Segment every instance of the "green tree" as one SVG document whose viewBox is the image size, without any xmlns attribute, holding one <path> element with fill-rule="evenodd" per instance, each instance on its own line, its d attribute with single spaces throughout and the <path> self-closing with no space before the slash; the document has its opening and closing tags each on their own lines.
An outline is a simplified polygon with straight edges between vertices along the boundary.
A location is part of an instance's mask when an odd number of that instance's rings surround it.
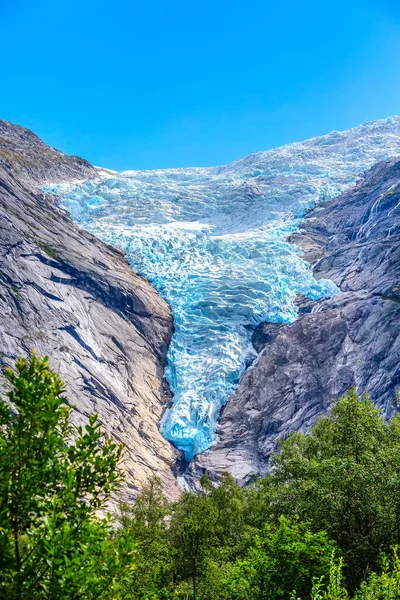
<svg viewBox="0 0 400 600">
<path fill-rule="evenodd" d="M 282 516 L 277 528 L 266 523 L 262 531 L 252 534 L 246 551 L 238 558 L 224 562 L 215 558 L 209 562 L 199 585 L 200 597 L 209 600 L 289 600 L 293 595 L 293 598 L 309 599 L 315 577 L 328 577 L 332 553 L 336 547 L 324 532 L 313 533 L 306 524 L 297 521 L 291 522 Z"/>
<path fill-rule="evenodd" d="M 188 492 L 184 493 L 181 500 L 173 506 L 169 531 L 169 536 L 175 568 L 175 578 L 176 582 L 190 579 L 192 583 L 192 599 L 196 600 L 199 580 L 205 572 L 207 565 L 215 540 L 215 527 L 218 517 L 218 510 L 210 500 L 207 490 L 196 494 Z"/>
<path fill-rule="evenodd" d="M 110 520 L 97 518 L 95 513 L 101 509 L 119 485 L 120 479 L 117 466 L 123 449 L 109 439 L 103 439 L 97 418 L 92 416 L 85 427 L 73 428 L 70 422 L 71 408 L 66 402 L 63 382 L 49 367 L 47 357 L 42 360 L 33 354 L 29 359 L 18 359 L 14 371 L 7 370 L 6 375 L 9 386 L 8 396 L 0 401 L 0 596 L 10 600 L 100 598 L 106 585 L 111 586 L 119 561 L 117 554 L 105 551 L 110 531 Z M 124 560 L 131 561 L 132 545 L 126 549 Z"/>
<path fill-rule="evenodd" d="M 120 528 L 114 539 L 118 543 L 122 540 L 133 540 L 136 548 L 135 559 L 135 568 L 131 575 L 129 583 L 126 587 L 125 592 L 128 598 L 143 599 L 164 598 L 169 597 L 172 583 L 172 561 L 171 552 L 168 542 L 168 534 L 167 521 L 169 506 L 163 494 L 161 483 L 158 478 L 154 477 L 145 485 L 132 506 L 125 504 L 121 505 Z"/>
<path fill-rule="evenodd" d="M 293 433 L 282 445 L 281 452 L 272 458 L 274 474 L 261 483 L 260 489 L 264 488 L 264 515 L 299 515 L 301 520 L 311 522 L 314 530 L 325 530 L 332 539 L 336 541 L 343 553 L 347 579 L 353 591 L 370 570 L 378 568 L 380 551 L 385 551 L 400 538 L 399 526 L 400 482 L 400 417 L 395 417 L 389 425 L 385 424 L 379 411 L 367 396 L 360 398 L 354 389 L 335 403 L 330 416 L 319 420 L 309 434 Z"/>
<path fill-rule="evenodd" d="M 230 472 L 223 472 L 217 484 L 215 486 L 207 475 L 203 475 L 200 480 L 202 492 L 207 498 L 215 516 L 210 533 L 213 543 L 214 549 L 223 548 L 233 557 L 241 545 L 241 537 L 243 536 L 246 522 L 244 513 L 243 492 L 235 482 Z"/>
<path fill-rule="evenodd" d="M 398 556 L 398 552 L 399 548 L 395 548 L 393 554 L 393 558 L 389 559 L 386 555 L 382 555 L 381 560 L 382 564 L 381 573 L 374 572 L 370 573 L 368 580 L 363 582 L 353 598 L 353 600 L 400 600 L 400 560 Z M 322 577 L 316 580 L 313 587 L 311 598 L 313 600 L 348 600 L 349 596 L 343 584 L 343 560 L 336 561 L 334 555 L 332 557 L 329 578 Z"/>
<path fill-rule="evenodd" d="M 311 595 L 311 600 L 349 600 L 349 596 L 344 586 L 343 577 L 343 558 L 336 562 L 334 551 L 332 554 L 329 573 L 329 577 L 320 576 L 319 578 L 315 577 Z"/>
<path fill-rule="evenodd" d="M 328 574 L 332 552 L 334 548 L 333 542 L 329 540 L 325 532 L 311 532 L 307 524 L 298 522 L 292 522 L 281 516 L 278 528 L 274 529 L 269 525 L 265 525 L 263 532 L 255 537 L 245 559 L 239 562 L 241 575 L 246 577 L 249 582 L 250 598 L 256 600 L 269 600 L 288 599 L 294 591 L 296 598 L 310 598 L 313 577 L 320 577 Z"/>
</svg>

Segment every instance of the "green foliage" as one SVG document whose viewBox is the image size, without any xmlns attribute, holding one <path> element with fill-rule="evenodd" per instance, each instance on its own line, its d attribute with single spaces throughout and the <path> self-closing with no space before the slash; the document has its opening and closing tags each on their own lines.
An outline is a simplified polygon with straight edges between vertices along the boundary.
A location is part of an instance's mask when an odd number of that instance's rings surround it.
<svg viewBox="0 0 400 600">
<path fill-rule="evenodd" d="M 348 600 L 349 596 L 344 586 L 343 577 L 343 561 L 342 557 L 337 563 L 335 559 L 334 551 L 332 554 L 328 580 L 326 584 L 325 583 L 326 578 L 322 577 L 314 581 L 314 583 L 311 595 L 311 600 Z"/>
<path fill-rule="evenodd" d="M 398 555 L 399 548 L 396 548 L 393 553 L 393 559 L 389 560 L 386 556 L 382 556 L 382 570 L 381 574 L 373 573 L 370 576 L 368 581 L 362 583 L 360 589 L 356 595 L 355 600 L 400 600 L 400 559 Z"/>
<path fill-rule="evenodd" d="M 381 559 L 382 567 L 380 574 L 372 572 L 367 581 L 362 582 L 361 586 L 354 596 L 354 600 L 400 600 L 400 560 L 398 556 L 398 547 L 393 550 L 393 558 L 390 560 L 386 555 L 382 555 Z M 313 587 L 311 600 L 348 600 L 349 596 L 344 586 L 343 577 L 343 563 L 341 559 L 337 563 L 332 555 L 330 576 L 326 586 L 323 577 L 316 581 Z"/>
<path fill-rule="evenodd" d="M 211 589 L 215 588 L 212 573 L 222 567 L 229 573 L 228 563 L 241 554 L 243 544 L 247 544 L 243 514 L 244 507 L 242 493 L 230 474 L 226 473 L 221 476 L 218 486 L 214 486 L 208 477 L 204 476 L 200 480 L 201 490 L 197 494 L 186 492 L 178 503 L 172 506 L 169 532 L 169 536 L 174 563 L 174 579 L 179 582 L 190 580 L 192 584 L 191 597 L 211 598 Z"/>
<path fill-rule="evenodd" d="M 215 506 L 204 493 L 198 495 L 186 493 L 181 500 L 174 508 L 171 519 L 170 532 L 171 545 L 174 558 L 177 580 L 191 579 L 193 587 L 193 598 L 196 598 L 198 580 L 203 574 L 206 568 L 209 551 L 215 539 L 215 528 L 217 521 L 217 511 Z"/>
<path fill-rule="evenodd" d="M 158 478 L 153 478 L 142 490 L 133 506 L 122 504 L 120 519 L 121 526 L 113 541 L 119 544 L 121 540 L 131 540 L 135 542 L 136 546 L 134 569 L 130 575 L 130 579 L 124 590 L 127 598 L 144 599 L 170 598 L 170 583 L 172 579 L 172 558 L 169 543 L 167 523 L 166 519 L 169 515 L 169 507 L 162 492 L 161 483 Z"/>
<path fill-rule="evenodd" d="M 99 421 L 93 415 L 86 426 L 73 429 L 70 423 L 71 408 L 66 403 L 63 383 L 50 369 L 46 358 L 42 360 L 33 355 L 29 360 L 21 359 L 16 363 L 15 371 L 8 370 L 6 375 L 10 386 L 8 399 L 0 402 L 0 595 L 9 599 L 64 598 L 97 598 L 105 583 L 104 572 L 105 548 L 110 531 L 110 520 L 97 518 L 96 514 L 117 487 L 120 479 L 117 468 L 122 449 L 110 440 L 102 439 Z"/>
<path fill-rule="evenodd" d="M 312 578 L 324 575 L 328 573 L 332 551 L 334 544 L 328 538 L 325 532 L 310 532 L 307 524 L 289 521 L 281 516 L 279 526 L 275 531 L 270 526 L 266 526 L 262 536 L 256 537 L 254 546 L 249 551 L 247 560 L 252 572 L 250 579 L 254 598 L 258 600 L 266 600 L 270 598 L 287 598 L 294 589 L 298 598 L 308 598 L 311 591 Z"/>
<path fill-rule="evenodd" d="M 252 542 L 243 558 L 237 560 L 234 566 L 229 573 L 231 593 L 233 581 L 235 589 L 240 590 L 241 598 L 255 600 L 288 599 L 293 592 L 296 598 L 310 598 L 313 577 L 328 575 L 331 557 L 334 546 L 333 542 L 329 540 L 324 532 L 311 533 L 306 523 L 292 522 L 282 516 L 277 529 L 267 524 L 262 531 L 252 537 Z M 224 579 L 222 586 L 216 587 L 216 598 L 224 598 L 224 588 L 227 583 Z M 226 598 L 236 598 L 230 595 Z"/>
<path fill-rule="evenodd" d="M 218 487 L 214 487 L 208 478 L 202 477 L 202 487 L 199 493 L 186 492 L 178 502 L 168 506 L 163 499 L 159 482 L 153 481 L 145 488 L 132 508 L 123 507 L 121 522 L 123 535 L 137 539 L 139 546 L 135 559 L 136 569 L 131 582 L 130 592 L 133 598 L 186 598 L 248 600 L 288 598 L 295 587 L 298 598 L 309 598 L 314 576 L 328 575 L 333 544 L 324 532 L 312 533 L 307 524 L 281 518 L 277 526 L 265 524 L 261 530 L 247 524 L 245 512 L 246 502 L 244 493 L 234 482 L 230 474 L 224 474 Z"/>
<path fill-rule="evenodd" d="M 311 521 L 314 530 L 325 530 L 341 549 L 346 567 L 346 578 L 353 590 L 371 569 L 379 568 L 380 551 L 388 548 L 400 539 L 400 422 L 397 416 L 390 425 L 385 424 L 378 410 L 367 396 L 361 398 L 352 390 L 334 405 L 331 416 L 321 419 L 309 434 L 294 433 L 282 445 L 281 452 L 273 457 L 274 473 L 264 484 L 265 498 L 271 508 L 269 518 L 283 514 L 288 516 L 297 515 L 303 520 Z"/>
<path fill-rule="evenodd" d="M 400 541 L 400 416 L 386 424 L 368 397 L 359 398 L 353 389 L 335 404 L 330 416 L 320 420 L 309 434 L 293 434 L 281 445 L 281 452 L 272 458 L 273 473 L 241 489 L 229 474 L 223 474 L 217 484 L 203 475 L 199 492 L 184 492 L 178 502 L 170 503 L 164 497 L 160 481 L 155 477 L 144 487 L 133 505 L 122 505 L 117 528 L 110 517 L 99 517 L 99 512 L 117 489 L 121 478 L 117 467 L 122 449 L 102 436 L 97 418 L 91 416 L 86 427 L 71 427 L 71 409 L 65 400 L 63 383 L 50 369 L 47 361 L 33 357 L 18 361 L 14 372 L 8 371 L 9 397 L 0 403 L 0 597 L 12 600 L 279 600 L 400 600 L 400 562 L 396 548 L 391 559 L 386 558 L 392 546 Z"/>
</svg>

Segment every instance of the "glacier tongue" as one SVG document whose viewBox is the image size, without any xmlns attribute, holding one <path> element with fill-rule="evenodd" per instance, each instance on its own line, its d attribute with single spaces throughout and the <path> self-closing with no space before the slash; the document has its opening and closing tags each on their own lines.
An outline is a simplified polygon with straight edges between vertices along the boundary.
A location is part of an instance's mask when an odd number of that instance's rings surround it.
<svg viewBox="0 0 400 600">
<path fill-rule="evenodd" d="M 290 322 L 296 318 L 295 298 L 298 293 L 317 299 L 335 294 L 338 290 L 332 282 L 324 280 L 316 281 L 298 249 L 285 241 L 289 233 L 295 230 L 305 212 L 318 201 L 336 195 L 354 183 L 363 171 L 377 161 L 400 153 L 400 117 L 369 123 L 345 132 L 338 132 L 247 157 L 224 167 L 121 172 L 77 184 L 47 186 L 47 190 L 58 193 L 61 204 L 81 225 L 105 241 L 125 250 L 130 264 L 136 271 L 150 279 L 159 292 L 171 304 L 175 322 L 175 331 L 169 353 L 167 375 L 174 397 L 173 407 L 166 412 L 161 427 L 163 435 L 184 452 L 187 460 L 210 447 L 219 413 L 254 354 L 250 341 L 251 329 L 261 321 Z"/>
</svg>

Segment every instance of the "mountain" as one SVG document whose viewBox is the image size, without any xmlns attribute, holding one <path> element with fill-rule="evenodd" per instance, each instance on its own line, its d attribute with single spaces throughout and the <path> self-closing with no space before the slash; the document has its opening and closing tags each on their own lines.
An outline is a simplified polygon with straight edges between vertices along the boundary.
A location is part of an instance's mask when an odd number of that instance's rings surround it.
<svg viewBox="0 0 400 600">
<path fill-rule="evenodd" d="M 159 475 L 170 497 L 179 495 L 178 477 L 189 462 L 186 482 L 196 487 L 199 475 L 207 471 L 213 478 L 228 469 L 241 484 L 268 470 L 268 460 L 279 439 L 296 430 L 306 431 L 329 408 L 330 402 L 355 384 L 359 391 L 368 391 L 388 417 L 394 409 L 392 400 L 400 384 L 399 312 L 400 308 L 400 161 L 400 117 L 394 117 L 259 153 L 220 167 L 113 173 L 51 149 L 26 129 L 0 120 L 0 281 L 0 363 L 7 366 L 33 348 L 40 354 L 48 354 L 67 385 L 68 399 L 75 405 L 74 422 L 82 423 L 90 412 L 97 412 L 107 432 L 126 445 L 125 470 L 128 478 L 123 494 L 130 499 L 149 476 Z"/>
<path fill-rule="evenodd" d="M 257 357 L 261 342 L 255 335 L 256 349 L 252 343 L 252 332 L 263 322 L 272 323 L 275 328 L 295 323 L 300 312 L 296 297 L 302 296 L 314 301 L 340 294 L 341 280 L 329 272 L 312 271 L 297 246 L 287 240 L 299 227 L 307 211 L 352 188 L 363 173 L 378 162 L 400 154 L 400 117 L 391 117 L 342 132 L 337 132 L 252 155 L 222 167 L 121 172 L 77 184 L 51 185 L 46 188 L 58 195 L 58 201 L 79 224 L 104 241 L 124 250 L 133 269 L 149 279 L 172 307 L 175 327 L 168 356 L 167 378 L 173 393 L 173 406 L 166 414 L 161 425 L 162 434 L 184 453 L 187 461 L 207 450 L 213 442 L 220 410 L 227 403 L 221 426 L 235 402 L 237 385 L 247 368 Z M 251 382 L 248 392 L 248 407 L 256 422 L 264 412 L 253 410 L 253 403 L 264 403 L 264 395 Z M 286 432 L 284 423 L 279 428 L 271 421 L 270 425 L 263 421 L 262 430 L 276 427 L 279 434 Z M 322 401 L 314 388 L 311 403 Z M 282 421 L 290 420 L 291 406 L 283 414 Z M 303 418 L 295 410 L 297 422 L 301 424 Z M 234 421 L 233 429 L 241 424 L 239 419 Z M 353 220 L 357 228 L 357 210 Z M 305 426 L 311 420 L 304 416 Z M 256 425 L 249 416 L 252 429 Z M 346 203 L 346 197 L 337 202 Z"/>
<path fill-rule="evenodd" d="M 73 223 L 65 212 L 55 207 L 52 198 L 39 189 L 47 182 L 74 181 L 98 177 L 100 172 L 83 159 L 67 156 L 45 145 L 29 130 L 0 120 L 0 364 L 12 365 L 15 359 L 34 349 L 41 355 L 49 355 L 51 364 L 66 382 L 68 399 L 75 407 L 74 415 L 75 423 L 84 423 L 89 413 L 97 412 L 105 428 L 117 441 L 126 444 L 124 467 L 127 477 L 124 492 L 125 499 L 134 496 L 138 488 L 154 473 L 160 476 L 169 495 L 175 497 L 178 493 L 174 470 L 181 454 L 159 434 L 158 425 L 169 399 L 163 379 L 167 351 L 173 328 L 171 313 L 168 304 L 159 297 L 148 281 L 134 274 L 121 252 L 103 243 Z"/>
<path fill-rule="evenodd" d="M 293 431 L 307 431 L 319 417 L 327 412 L 332 401 L 342 395 L 353 385 L 361 392 L 368 392 L 388 418 L 395 410 L 393 399 L 400 388 L 400 160 L 393 159 L 378 164 L 365 175 L 354 189 L 321 204 L 311 211 L 302 222 L 300 231 L 290 237 L 290 241 L 301 246 L 316 278 L 329 278 L 341 291 L 332 298 L 315 301 L 298 298 L 299 318 L 291 324 L 261 323 L 253 333 L 253 342 L 259 355 L 253 365 L 244 375 L 221 415 L 215 443 L 209 451 L 197 457 L 191 467 L 191 476 L 196 478 L 205 471 L 215 477 L 227 469 L 243 484 L 255 475 L 267 473 L 270 453 L 277 449 L 278 439 L 284 439 Z"/>
</svg>

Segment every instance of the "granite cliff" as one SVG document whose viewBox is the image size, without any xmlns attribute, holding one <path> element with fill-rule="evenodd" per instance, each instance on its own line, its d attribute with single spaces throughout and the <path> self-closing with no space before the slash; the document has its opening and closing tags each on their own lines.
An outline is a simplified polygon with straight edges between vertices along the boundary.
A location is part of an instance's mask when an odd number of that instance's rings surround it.
<svg viewBox="0 0 400 600">
<path fill-rule="evenodd" d="M 388 417 L 394 410 L 393 401 L 400 384 L 400 160 L 393 159 L 377 164 L 361 180 L 355 188 L 321 204 L 309 213 L 302 223 L 300 231 L 288 239 L 303 248 L 305 259 L 311 263 L 315 278 L 329 278 L 339 287 L 340 293 L 334 297 L 315 302 L 299 297 L 299 318 L 291 324 L 261 323 L 253 333 L 253 343 L 258 353 L 256 360 L 243 376 L 236 391 L 230 398 L 221 415 L 216 439 L 208 452 L 197 456 L 190 469 L 189 480 L 197 479 L 203 471 L 215 477 L 225 470 L 229 471 L 243 484 L 255 475 L 267 473 L 270 453 L 276 449 L 278 440 L 297 430 L 306 431 L 319 417 L 328 411 L 331 401 L 343 394 L 354 384 L 359 392 L 367 391 Z"/>
<path fill-rule="evenodd" d="M 100 172 L 83 159 L 67 156 L 47 146 L 29 130 L 0 120 L 0 365 L 12 365 L 15 359 L 34 349 L 41 355 L 49 355 L 52 365 L 66 382 L 68 398 L 75 407 L 75 422 L 83 422 L 89 413 L 97 412 L 107 432 L 126 446 L 124 465 L 126 482 L 123 494 L 125 498 L 134 497 L 137 490 L 151 475 L 158 474 L 168 494 L 173 497 L 179 493 L 174 470 L 181 454 L 159 434 L 158 425 L 170 397 L 162 379 L 173 325 L 169 306 L 159 296 L 147 280 L 133 273 L 122 252 L 103 243 L 73 223 L 65 212 L 54 206 L 53 198 L 41 192 L 38 186 L 49 183 L 97 178 Z"/>
</svg>

